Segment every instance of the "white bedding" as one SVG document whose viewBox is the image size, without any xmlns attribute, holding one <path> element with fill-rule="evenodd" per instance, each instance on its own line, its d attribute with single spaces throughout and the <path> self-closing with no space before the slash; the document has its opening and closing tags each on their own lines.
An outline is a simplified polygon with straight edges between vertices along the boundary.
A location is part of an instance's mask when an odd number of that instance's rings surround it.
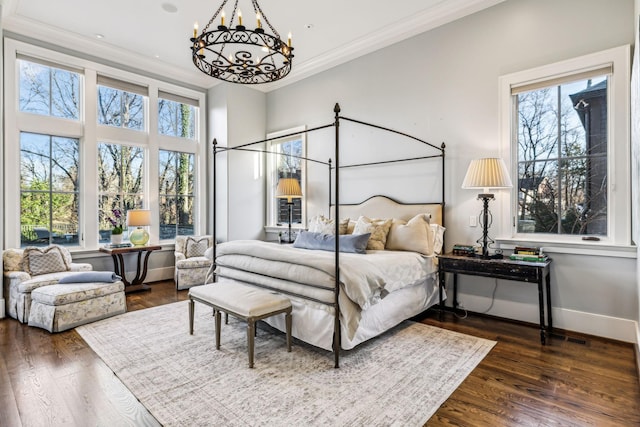
<svg viewBox="0 0 640 427">
<path fill-rule="evenodd" d="M 342 330 L 342 348 L 351 348 L 361 342 L 384 331 L 405 319 L 419 313 L 437 301 L 436 261 L 434 257 L 426 257 L 413 252 L 393 251 L 367 251 L 367 255 L 346 253 L 340 253 L 340 307 Z M 330 349 L 333 330 L 333 308 L 327 305 L 334 302 L 335 253 L 331 252 L 294 248 L 290 246 L 258 241 L 241 240 L 219 244 L 217 248 L 216 272 L 219 276 L 276 289 L 288 295 L 292 301 L 294 318 L 293 335 L 300 339 L 323 348 Z M 279 328 L 277 317 L 270 323 Z"/>
</svg>

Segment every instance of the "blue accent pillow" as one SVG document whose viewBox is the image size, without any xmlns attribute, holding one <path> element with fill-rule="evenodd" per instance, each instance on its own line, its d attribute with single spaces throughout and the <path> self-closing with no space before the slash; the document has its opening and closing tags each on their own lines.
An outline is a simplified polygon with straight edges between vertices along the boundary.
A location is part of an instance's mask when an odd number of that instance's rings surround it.
<svg viewBox="0 0 640 427">
<path fill-rule="evenodd" d="M 301 231 L 294 242 L 292 247 L 307 249 L 331 251 L 335 251 L 335 235 L 326 234 L 313 232 Z M 340 235 L 339 240 L 339 248 L 340 252 L 365 254 L 367 245 L 370 235 L 370 233 L 355 235 Z"/>
</svg>

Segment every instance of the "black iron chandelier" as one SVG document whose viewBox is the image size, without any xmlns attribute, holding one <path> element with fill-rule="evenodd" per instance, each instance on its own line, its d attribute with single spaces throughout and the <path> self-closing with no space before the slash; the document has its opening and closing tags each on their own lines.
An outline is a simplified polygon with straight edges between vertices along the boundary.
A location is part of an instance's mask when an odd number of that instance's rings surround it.
<svg viewBox="0 0 640 427">
<path fill-rule="evenodd" d="M 225 23 L 225 13 L 224 8 L 229 0 L 224 0 L 208 23 L 198 36 L 198 26 L 196 22 L 191 40 L 192 57 L 194 65 L 206 74 L 224 81 L 241 84 L 254 84 L 274 82 L 286 76 L 291 70 L 293 56 L 290 32 L 286 44 L 280 37 L 263 12 L 257 0 L 251 0 L 256 19 L 256 28 L 252 30 L 243 25 L 243 15 L 237 4 L 239 0 L 235 0 L 231 17 L 227 27 Z M 208 30 L 219 16 L 221 24 L 214 30 Z M 272 34 L 266 32 L 262 25 L 263 20 Z M 233 25 L 237 17 L 237 25 Z"/>
</svg>

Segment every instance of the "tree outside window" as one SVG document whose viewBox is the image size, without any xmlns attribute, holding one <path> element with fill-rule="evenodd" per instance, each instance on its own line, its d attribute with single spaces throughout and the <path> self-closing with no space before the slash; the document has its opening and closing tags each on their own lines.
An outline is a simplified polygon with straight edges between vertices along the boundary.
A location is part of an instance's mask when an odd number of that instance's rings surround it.
<svg viewBox="0 0 640 427">
<path fill-rule="evenodd" d="M 195 127 L 196 107 L 194 106 L 162 98 L 158 99 L 158 132 L 162 135 L 193 139 L 195 134 Z"/>
<path fill-rule="evenodd" d="M 608 186 L 607 153 L 608 149 L 607 94 L 608 76 L 599 76 L 520 93 L 516 95 L 518 159 L 518 233 L 547 233 L 577 235 L 607 235 L 607 202 Z"/>
<path fill-rule="evenodd" d="M 78 120 L 80 105 L 80 74 L 73 72 L 51 67 L 24 60 L 18 60 L 19 66 L 19 111 L 55 117 Z"/>
<path fill-rule="evenodd" d="M 194 227 L 195 198 L 194 187 L 194 154 L 164 150 L 159 150 L 159 201 L 160 223 L 160 240 L 172 239 L 179 235 L 194 235 Z"/>
<path fill-rule="evenodd" d="M 144 130 L 144 96 L 126 91 L 105 86 L 98 85 L 98 124 L 137 130 Z"/>
<path fill-rule="evenodd" d="M 100 143 L 98 147 L 98 181 L 99 203 L 99 242 L 109 242 L 112 227 L 108 219 L 112 214 L 113 209 L 120 209 L 125 216 L 128 209 L 139 209 L 143 207 L 143 176 L 144 152 L 142 148 L 124 145 Z"/>
<path fill-rule="evenodd" d="M 20 138 L 20 210 L 21 246 L 45 246 L 52 243 L 64 245 L 79 245 L 79 189 L 78 182 L 79 160 L 79 143 L 78 139 L 21 132 Z"/>
</svg>

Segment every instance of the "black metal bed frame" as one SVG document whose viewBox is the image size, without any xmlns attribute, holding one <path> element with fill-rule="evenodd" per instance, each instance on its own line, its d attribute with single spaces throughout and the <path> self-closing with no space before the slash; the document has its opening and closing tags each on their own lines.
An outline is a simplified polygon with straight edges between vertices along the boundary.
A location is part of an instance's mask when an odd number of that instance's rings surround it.
<svg viewBox="0 0 640 427">
<path fill-rule="evenodd" d="M 334 107 L 334 119 L 332 123 L 300 131 L 248 143 L 233 147 L 219 147 L 216 139 L 213 140 L 213 159 L 212 163 L 213 183 L 212 188 L 213 206 L 213 263 L 211 270 L 215 279 L 217 237 L 216 232 L 217 220 L 216 209 L 216 159 L 218 153 L 233 151 L 249 151 L 277 155 L 282 154 L 263 149 L 249 148 L 255 145 L 296 135 L 310 133 L 331 127 L 335 127 L 335 145 L 334 149 L 335 165 L 330 158 L 327 162 L 302 156 L 290 155 L 291 157 L 328 166 L 329 180 L 329 207 L 334 206 L 336 219 L 339 218 L 340 196 L 339 174 L 341 169 L 370 166 L 436 158 L 441 158 L 441 177 L 442 183 L 441 200 L 433 203 L 441 205 L 441 220 L 444 227 L 445 187 L 445 143 L 439 147 L 414 136 L 385 127 L 346 117 L 340 115 L 341 109 L 337 102 Z M 340 120 L 347 121 L 400 135 L 424 144 L 430 148 L 437 150 L 439 154 L 355 164 L 341 165 L 339 156 L 340 140 Z M 333 339 L 334 367 L 339 369 L 339 360 L 341 337 L 339 300 L 340 286 L 339 220 L 335 220 L 335 271 L 334 302 L 326 305 L 334 307 L 334 328 Z M 332 191 L 335 196 L 335 203 L 331 205 Z M 335 182 L 332 184 L 332 171 L 335 171 Z M 300 298 L 306 298 L 300 294 Z"/>
</svg>

